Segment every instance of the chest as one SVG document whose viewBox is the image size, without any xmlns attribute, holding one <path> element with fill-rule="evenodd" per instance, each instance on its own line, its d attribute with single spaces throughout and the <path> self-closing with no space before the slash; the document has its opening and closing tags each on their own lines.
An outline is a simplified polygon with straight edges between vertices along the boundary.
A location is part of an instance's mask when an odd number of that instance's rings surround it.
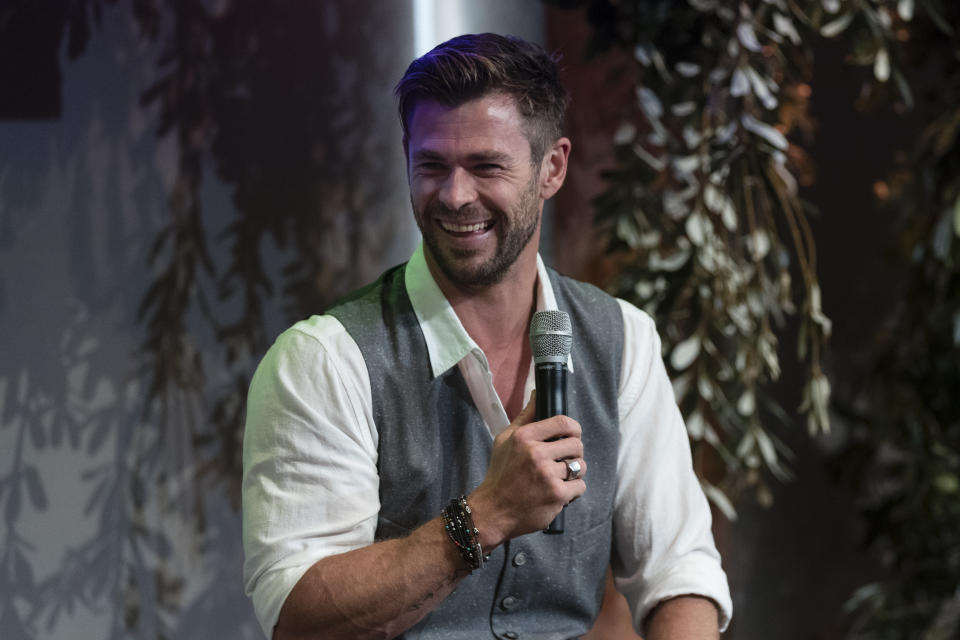
<svg viewBox="0 0 960 640">
<path fill-rule="evenodd" d="M 491 372 L 494 388 L 507 415 L 508 419 L 512 421 L 524 407 L 528 399 L 525 392 L 526 385 L 529 375 L 532 356 L 530 350 L 529 344 L 519 344 L 514 347 L 486 354 Z"/>
</svg>

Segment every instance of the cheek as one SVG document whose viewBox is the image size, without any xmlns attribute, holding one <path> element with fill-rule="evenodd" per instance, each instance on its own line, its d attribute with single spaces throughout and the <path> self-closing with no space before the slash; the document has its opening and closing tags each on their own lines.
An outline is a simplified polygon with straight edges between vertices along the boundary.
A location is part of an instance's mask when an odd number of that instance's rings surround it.
<svg viewBox="0 0 960 640">
<path fill-rule="evenodd" d="M 427 184 L 421 179 L 415 178 L 411 180 L 410 187 L 410 198 L 416 209 L 422 209 L 426 203 L 430 202 L 431 196 L 431 192 L 428 184 Z"/>
</svg>

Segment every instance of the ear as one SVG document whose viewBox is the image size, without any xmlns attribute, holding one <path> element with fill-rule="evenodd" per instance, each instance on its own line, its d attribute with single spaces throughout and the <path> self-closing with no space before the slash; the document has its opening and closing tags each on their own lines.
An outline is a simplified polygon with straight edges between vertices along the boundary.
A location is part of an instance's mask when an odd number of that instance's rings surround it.
<svg viewBox="0 0 960 640">
<path fill-rule="evenodd" d="M 545 200 L 551 198 L 560 188 L 564 182 L 568 164 L 568 159 L 572 144 L 568 138 L 562 136 L 549 148 L 545 151 L 540 170 L 540 196 Z"/>
</svg>

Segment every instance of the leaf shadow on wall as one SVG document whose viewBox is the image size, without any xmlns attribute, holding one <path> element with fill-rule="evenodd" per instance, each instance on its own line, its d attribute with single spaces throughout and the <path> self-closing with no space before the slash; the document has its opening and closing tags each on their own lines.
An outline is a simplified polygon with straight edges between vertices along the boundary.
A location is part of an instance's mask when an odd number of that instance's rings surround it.
<svg viewBox="0 0 960 640">
<path fill-rule="evenodd" d="M 404 12 L 393 3 L 374 6 L 340 0 L 325 3 L 265 1 L 217 3 L 165 0 L 71 2 L 69 11 L 33 12 L 44 28 L 59 33 L 72 59 L 80 57 L 112 15 L 134 21 L 141 45 L 159 51 L 153 78 L 144 81 L 140 108 L 159 138 L 176 144 L 162 225 L 149 244 L 147 263 L 132 264 L 129 239 L 115 231 L 143 213 L 108 202 L 106 211 L 95 211 L 84 185 L 98 178 L 89 166 L 79 169 L 69 209 L 76 214 L 68 261 L 78 273 L 90 266 L 90 246 L 102 244 L 111 285 L 96 291 L 75 283 L 70 312 L 47 347 L 0 363 L 5 395 L 2 437 L 16 443 L 13 468 L 0 470 L 4 544 L 0 559 L 0 636 L 19 638 L 42 637 L 65 616 L 110 610 L 110 637 L 245 637 L 260 631 L 222 626 L 249 622 L 237 609 L 248 606 L 242 593 L 238 520 L 243 408 L 250 374 L 279 327 L 321 310 L 342 294 L 373 277 L 395 234 L 395 184 L 403 182 L 390 89 L 402 70 L 397 63 L 408 58 Z M 85 515 L 96 521 L 95 534 L 71 544 L 53 575 L 44 576 L 31 565 L 34 548 L 22 533 L 24 504 L 39 512 L 53 509 L 49 478 L 23 454 L 29 442 L 33 453 L 70 452 L 89 460 L 78 491 Z M 96 311 L 120 299 L 117 324 L 105 323 Z M 227 186 L 231 202 L 218 207 L 210 189 L 213 183 Z M 16 233 L 7 231 L 8 214 L 0 209 L 4 244 L 17 242 Z M 57 377 L 39 374 L 40 362 L 56 363 Z M 0 291 L 9 292 L 8 274 L 1 275 Z M 126 342 L 112 334 L 129 331 Z"/>
</svg>

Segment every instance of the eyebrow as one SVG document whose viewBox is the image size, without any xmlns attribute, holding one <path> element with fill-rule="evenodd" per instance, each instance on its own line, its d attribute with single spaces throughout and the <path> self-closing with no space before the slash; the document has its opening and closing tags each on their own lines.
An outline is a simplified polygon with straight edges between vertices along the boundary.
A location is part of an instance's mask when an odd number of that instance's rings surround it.
<svg viewBox="0 0 960 640">
<path fill-rule="evenodd" d="M 508 164 L 510 161 L 510 156 L 505 153 L 491 150 L 473 153 L 468 155 L 466 159 L 471 162 L 489 162 L 503 164 Z M 413 161 L 438 161 L 445 162 L 446 158 L 440 153 L 426 149 L 415 151 L 413 157 Z"/>
</svg>

